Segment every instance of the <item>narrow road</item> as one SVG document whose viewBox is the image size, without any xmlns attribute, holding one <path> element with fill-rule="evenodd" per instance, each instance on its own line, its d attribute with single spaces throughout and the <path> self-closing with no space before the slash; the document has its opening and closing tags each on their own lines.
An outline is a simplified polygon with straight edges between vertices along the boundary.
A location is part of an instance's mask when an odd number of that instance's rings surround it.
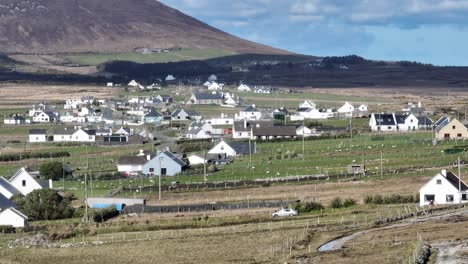
<svg viewBox="0 0 468 264">
<path fill-rule="evenodd" d="M 461 251 L 468 251 L 468 245 L 466 241 L 464 242 L 446 243 L 432 244 L 433 248 L 437 249 L 437 253 L 436 264 L 461 264 L 468 263 L 468 257 L 463 254 L 457 254 Z"/>
</svg>

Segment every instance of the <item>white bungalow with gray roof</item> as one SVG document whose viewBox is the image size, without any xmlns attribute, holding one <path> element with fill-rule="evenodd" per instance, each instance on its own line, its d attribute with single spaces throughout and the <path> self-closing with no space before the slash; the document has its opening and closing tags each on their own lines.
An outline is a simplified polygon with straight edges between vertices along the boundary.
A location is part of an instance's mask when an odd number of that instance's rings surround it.
<svg viewBox="0 0 468 264">
<path fill-rule="evenodd" d="M 159 153 L 152 159 L 146 163 L 143 167 L 142 174 L 150 176 L 159 176 L 160 174 L 163 176 L 174 176 L 180 173 L 186 169 L 187 165 L 184 161 L 177 157 L 169 151 L 165 151 Z"/>
<path fill-rule="evenodd" d="M 32 117 L 32 121 L 35 123 L 46 123 L 57 122 L 58 120 L 58 118 L 56 114 L 52 112 L 48 111 L 42 111 L 37 113 Z"/>
<path fill-rule="evenodd" d="M 458 176 L 451 172 L 446 170 L 442 170 L 441 172 L 436 175 L 423 186 L 421 187 L 419 192 L 420 198 L 420 206 L 430 205 L 453 204 L 464 203 L 468 202 L 468 188 L 466 184 Z"/>
<path fill-rule="evenodd" d="M 56 142 L 95 142 L 96 140 L 96 130 L 74 129 L 70 129 L 64 128 L 66 129 L 55 129 L 53 133 L 53 141 Z"/>
<path fill-rule="evenodd" d="M 217 156 L 221 158 L 232 157 L 242 155 L 249 155 L 249 153 L 253 154 L 256 153 L 256 143 L 251 141 L 249 146 L 249 142 L 227 142 L 223 140 L 216 145 L 211 149 L 209 150 L 208 154 L 215 155 L 219 155 Z"/>
<path fill-rule="evenodd" d="M 45 129 L 30 129 L 29 132 L 29 142 L 32 143 L 43 143 L 47 142 L 47 133 Z"/>
<path fill-rule="evenodd" d="M 207 105 L 211 104 L 222 105 L 224 102 L 224 98 L 223 94 L 217 92 L 207 93 L 200 93 L 196 92 L 198 93 L 193 94 L 188 103 L 190 104 Z"/>
<path fill-rule="evenodd" d="M 8 181 L 11 187 L 3 187 L 9 191 L 6 193 L 2 192 L 3 195 L 8 197 L 8 192 L 11 193 L 15 189 L 18 191 L 14 193 L 21 193 L 22 195 L 26 195 L 35 190 L 40 189 L 50 189 L 53 187 L 52 180 L 47 181 L 40 179 L 39 172 L 28 169 L 23 167 L 14 174 Z M 1 182 L 5 185 L 4 181 Z"/>
<path fill-rule="evenodd" d="M 245 107 L 244 109 L 240 110 L 239 115 L 235 118 L 239 120 L 245 119 L 243 120 L 260 120 L 262 116 L 262 112 L 257 109 L 255 104 L 253 104 L 253 105 Z"/>
<path fill-rule="evenodd" d="M 202 119 L 202 117 L 197 111 L 193 110 L 177 109 L 171 114 L 172 120 L 176 121 L 183 120 L 198 120 Z"/>
</svg>

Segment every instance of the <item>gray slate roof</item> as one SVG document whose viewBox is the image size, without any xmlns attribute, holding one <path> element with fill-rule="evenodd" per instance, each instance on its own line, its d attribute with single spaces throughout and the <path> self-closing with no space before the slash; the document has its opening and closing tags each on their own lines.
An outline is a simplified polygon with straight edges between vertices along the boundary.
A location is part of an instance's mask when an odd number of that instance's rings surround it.
<svg viewBox="0 0 468 264">
<path fill-rule="evenodd" d="M 168 151 L 163 151 L 165 152 L 161 152 L 163 153 L 177 163 L 182 167 L 184 167 L 188 165 L 183 161 L 170 152 Z"/>
<path fill-rule="evenodd" d="M 250 148 L 249 146 L 249 142 L 226 142 L 229 146 L 235 150 L 237 155 L 248 155 L 249 153 L 249 149 L 251 152 L 251 154 L 254 154 L 256 152 L 255 148 L 255 144 L 254 142 L 250 142 Z"/>
<path fill-rule="evenodd" d="M 449 171 L 447 171 L 446 175 L 446 179 L 457 189 L 459 189 L 459 181 L 460 179 L 456 175 Z M 468 186 L 462 181 L 460 183 L 461 187 L 461 191 L 465 191 L 468 190 Z"/>
<path fill-rule="evenodd" d="M 218 100 L 222 100 L 224 96 L 218 93 L 196 93 L 194 94 L 197 99 L 205 99 Z"/>
<path fill-rule="evenodd" d="M 293 136 L 291 137 L 297 136 L 296 126 L 273 126 L 271 127 L 265 127 L 253 128 L 253 136 Z"/>
<path fill-rule="evenodd" d="M 0 186 L 1 186 L 7 190 L 11 193 L 14 194 L 19 193 L 19 192 L 14 186 L 10 184 L 10 182 L 5 179 L 6 178 L 0 177 Z"/>
<path fill-rule="evenodd" d="M 6 209 L 11 207 L 15 207 L 15 204 L 4 196 L 5 195 L 0 194 L 0 210 L 2 210 L 2 211 Z"/>
<path fill-rule="evenodd" d="M 43 135 L 47 134 L 46 130 L 44 129 L 30 129 L 29 132 L 30 135 Z"/>
<path fill-rule="evenodd" d="M 141 156 L 123 156 L 121 157 L 120 157 L 117 163 L 119 165 L 143 165 L 147 163 L 148 162 L 147 159 Z"/>
<path fill-rule="evenodd" d="M 389 126 L 391 126 L 396 125 L 392 114 L 382 114 L 376 113 L 378 114 L 374 114 L 376 122 L 376 125 Z"/>
</svg>

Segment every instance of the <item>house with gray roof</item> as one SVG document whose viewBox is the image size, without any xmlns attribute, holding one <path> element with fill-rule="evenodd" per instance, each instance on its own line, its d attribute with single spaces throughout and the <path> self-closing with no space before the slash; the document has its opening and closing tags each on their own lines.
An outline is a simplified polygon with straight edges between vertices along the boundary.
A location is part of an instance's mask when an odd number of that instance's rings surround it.
<svg viewBox="0 0 468 264">
<path fill-rule="evenodd" d="M 163 151 L 165 152 L 160 152 L 153 158 L 146 163 L 143 167 L 142 174 L 149 176 L 174 176 L 180 173 L 186 169 L 187 165 L 184 161 L 176 156 L 172 153 L 168 151 Z"/>
<path fill-rule="evenodd" d="M 229 142 L 222 140 L 216 145 L 211 149 L 209 150 L 208 154 L 213 155 L 217 155 L 219 159 L 220 158 L 224 158 L 237 156 L 242 155 L 249 155 L 249 153 L 254 154 L 256 153 L 256 143 L 254 142 Z"/>
<path fill-rule="evenodd" d="M 56 142 L 94 142 L 96 141 L 96 130 L 84 129 L 77 129 L 64 128 L 60 129 L 55 129 L 53 132 L 53 141 Z"/>
<path fill-rule="evenodd" d="M 217 92 L 207 93 L 200 93 L 198 92 L 193 94 L 189 101 L 190 104 L 207 105 L 211 104 L 222 105 L 224 100 L 224 98 L 223 94 Z"/>
<path fill-rule="evenodd" d="M 29 142 L 32 143 L 42 143 L 47 142 L 47 131 L 44 129 L 30 129 L 29 132 Z"/>
<path fill-rule="evenodd" d="M 197 111 L 188 109 L 176 109 L 171 115 L 173 121 L 186 120 L 199 120 L 203 118 Z"/>
</svg>

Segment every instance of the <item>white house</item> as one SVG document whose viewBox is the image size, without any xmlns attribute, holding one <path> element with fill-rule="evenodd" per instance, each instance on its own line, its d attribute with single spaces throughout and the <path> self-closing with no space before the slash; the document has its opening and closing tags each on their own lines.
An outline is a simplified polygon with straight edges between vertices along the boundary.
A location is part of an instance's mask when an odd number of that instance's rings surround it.
<svg viewBox="0 0 468 264">
<path fill-rule="evenodd" d="M 432 204 L 436 205 L 445 204 L 451 204 L 464 203 L 468 202 L 468 187 L 460 178 L 450 171 L 443 170 L 430 180 L 430 181 L 420 188 L 419 194 L 420 196 L 420 206 L 423 206 Z"/>
<path fill-rule="evenodd" d="M 411 114 L 399 115 L 394 115 L 397 123 L 398 129 L 400 131 L 411 131 L 418 130 L 419 128 L 419 120 L 414 114 L 410 113 Z"/>
<path fill-rule="evenodd" d="M 27 196 L 26 195 L 35 190 L 40 189 L 49 189 L 53 188 L 52 180 L 47 181 L 43 181 L 39 179 L 39 173 L 28 169 L 23 167 L 19 170 L 9 179 L 9 183 L 17 190 L 23 195 Z"/>
<path fill-rule="evenodd" d="M 167 77 L 166 75 L 165 81 L 174 81 L 177 79 L 172 75 L 168 75 Z"/>
<path fill-rule="evenodd" d="M 373 113 L 369 121 L 369 127 L 370 125 L 372 131 L 377 132 L 388 132 L 393 131 L 393 132 L 398 130 L 398 125 L 395 119 L 395 118 L 394 114 L 382 113 L 383 114 L 377 113 Z"/>
<path fill-rule="evenodd" d="M 4 119 L 4 124 L 9 125 L 20 125 L 28 123 L 30 123 L 30 122 L 29 118 L 27 121 L 23 116 L 15 115 Z"/>
<path fill-rule="evenodd" d="M 141 156 L 123 156 L 118 159 L 117 166 L 118 172 L 123 173 L 133 174 L 136 173 L 141 173 L 143 169 L 143 165 L 145 165 L 148 161 L 147 157 Z"/>
<path fill-rule="evenodd" d="M 209 81 L 207 81 L 202 85 L 208 88 L 211 84 L 211 82 Z"/>
<path fill-rule="evenodd" d="M 239 155 L 247 155 L 250 153 L 254 154 L 255 152 L 256 154 L 256 143 L 254 142 L 227 142 L 223 140 L 216 145 L 211 149 L 209 150 L 208 154 L 214 155 L 218 155 L 218 157 L 222 158 L 238 156 Z"/>
<path fill-rule="evenodd" d="M 217 81 L 217 79 L 218 79 L 216 75 L 212 74 L 208 79 L 208 81 L 213 82 Z"/>
<path fill-rule="evenodd" d="M 208 85 L 208 90 L 222 90 L 222 85 L 218 84 L 217 82 L 213 82 L 209 87 Z"/>
<path fill-rule="evenodd" d="M 189 165 L 200 165 L 208 162 L 207 161 L 207 160 L 202 157 L 201 155 L 193 154 L 189 156 L 188 155 Z"/>
<path fill-rule="evenodd" d="M 256 105 L 254 104 L 252 105 L 247 107 L 241 110 L 240 110 L 238 118 L 235 119 L 252 120 L 257 120 L 261 119 L 262 113 L 258 110 L 256 109 Z"/>
<path fill-rule="evenodd" d="M 130 87 L 138 87 L 139 85 L 139 83 L 134 80 L 133 80 L 129 82 L 128 85 Z"/>
<path fill-rule="evenodd" d="M 96 140 L 96 130 L 73 129 L 55 129 L 53 133 L 53 141 L 56 142 L 95 142 Z"/>
<path fill-rule="evenodd" d="M 64 104 L 64 109 L 78 109 L 81 105 L 85 104 L 80 100 L 82 99 L 71 98 L 69 99 L 67 99 L 65 105 Z"/>
<path fill-rule="evenodd" d="M 206 122 L 212 125 L 233 125 L 234 122 L 234 118 L 231 118 L 226 115 L 223 113 L 221 113 L 220 117 L 215 117 L 211 119 L 208 119 Z"/>
<path fill-rule="evenodd" d="M 304 117 L 306 119 L 325 119 L 332 118 L 333 116 L 333 112 L 331 111 L 323 111 L 313 108 L 300 108 L 297 114 Z"/>
<path fill-rule="evenodd" d="M 361 104 L 357 109 L 357 111 L 363 112 L 367 112 L 368 110 L 368 106 L 364 104 Z"/>
<path fill-rule="evenodd" d="M 95 114 L 94 108 L 93 110 L 92 108 L 87 106 L 83 106 L 80 110 L 78 114 L 78 116 L 84 117 L 87 116 Z"/>
<path fill-rule="evenodd" d="M 57 116 L 55 113 L 47 111 L 48 112 L 42 111 L 37 113 L 32 117 L 32 121 L 36 123 L 44 123 L 57 122 L 58 120 Z"/>
<path fill-rule="evenodd" d="M 339 108 L 338 107 L 337 111 L 340 115 L 351 116 L 353 115 L 351 114 L 355 111 L 355 107 L 348 102 L 345 102 L 345 104 Z"/>
<path fill-rule="evenodd" d="M 316 104 L 310 100 L 305 100 L 304 102 L 299 105 L 299 109 L 303 108 L 310 109 L 316 109 Z"/>
<path fill-rule="evenodd" d="M 184 161 L 177 157 L 169 151 L 163 151 L 165 152 L 160 152 L 152 159 L 147 162 L 143 167 L 142 174 L 149 176 L 174 176 L 180 173 L 185 169 L 187 165 Z"/>
<path fill-rule="evenodd" d="M 29 132 L 29 142 L 32 143 L 43 143 L 47 141 L 47 133 L 45 129 L 30 129 Z"/>
<path fill-rule="evenodd" d="M 16 228 L 20 228 L 24 227 L 28 225 L 28 217 L 23 214 L 17 210 L 11 207 L 1 211 L 0 212 L 0 226 L 11 226 Z"/>
<path fill-rule="evenodd" d="M 250 87 L 244 84 L 242 84 L 238 86 L 237 89 L 238 91 L 247 92 L 251 92 L 252 90 Z"/>
</svg>

